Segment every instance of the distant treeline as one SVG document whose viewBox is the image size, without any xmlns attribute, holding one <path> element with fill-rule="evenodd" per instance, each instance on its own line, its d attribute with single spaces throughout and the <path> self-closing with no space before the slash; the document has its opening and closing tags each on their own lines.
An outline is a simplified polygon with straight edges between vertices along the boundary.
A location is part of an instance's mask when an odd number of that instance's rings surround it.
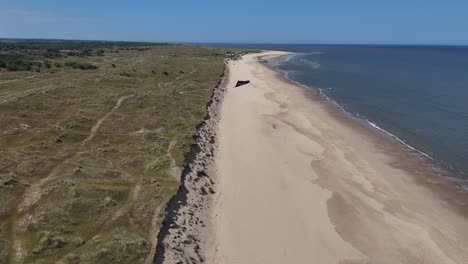
<svg viewBox="0 0 468 264">
<path fill-rule="evenodd" d="M 88 56 L 92 55 L 103 56 L 104 50 L 111 50 L 108 52 L 118 52 L 118 49 L 136 49 L 140 50 L 146 46 L 154 46 L 169 45 L 164 43 L 129 42 L 88 41 L 48 40 L 27 40 L 5 39 L 0 39 L 0 69 L 3 68 L 9 71 L 30 71 L 36 69 L 36 72 L 42 66 L 49 68 L 53 66 L 47 62 L 41 62 L 39 58 L 51 58 L 61 56 L 60 50 L 79 50 L 78 56 Z M 76 69 L 81 69 L 83 70 L 96 69 L 96 66 L 89 64 L 82 64 L 75 62 L 68 62 L 64 65 Z M 62 65 L 53 64 L 57 68 Z"/>
<path fill-rule="evenodd" d="M 63 65 L 57 62 L 53 63 L 47 60 L 41 61 L 34 57 L 12 54 L 0 54 L 0 69 L 3 68 L 9 71 L 30 71 L 34 69 L 38 70 L 39 68 L 43 66 L 48 69 L 53 67 L 57 68 L 61 68 Z M 73 61 L 66 61 L 63 66 L 73 68 L 73 69 L 90 70 L 97 69 L 97 66 L 89 63 L 80 63 Z"/>
<path fill-rule="evenodd" d="M 153 46 L 169 45 L 164 43 L 157 43 L 135 42 L 118 42 L 96 41 L 69 41 L 65 40 L 61 41 L 47 40 L 18 40 L 0 39 L 0 50 L 5 50 L 18 49 L 22 50 L 27 49 L 44 49 L 53 52 L 64 49 L 71 49 L 84 50 L 95 49 L 116 48 L 123 47 L 121 48 L 130 47 Z"/>
<path fill-rule="evenodd" d="M 3 54 L 5 55 L 0 55 L 0 68 L 5 68 L 9 71 L 28 71 L 32 70 L 33 66 L 37 65 L 41 65 L 41 63 L 37 62 L 32 59 L 25 56 L 17 55 Z"/>
</svg>

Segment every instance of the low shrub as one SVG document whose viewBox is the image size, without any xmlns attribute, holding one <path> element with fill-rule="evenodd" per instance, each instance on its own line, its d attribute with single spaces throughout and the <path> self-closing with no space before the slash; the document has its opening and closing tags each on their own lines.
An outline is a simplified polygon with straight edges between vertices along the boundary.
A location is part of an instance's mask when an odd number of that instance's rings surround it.
<svg viewBox="0 0 468 264">
<path fill-rule="evenodd" d="M 20 55 L 12 54 L 1 54 L 0 57 L 0 68 L 5 68 L 9 71 L 31 71 L 35 65 L 40 67 L 41 63 L 39 62 L 35 62 L 33 58 Z"/>
<path fill-rule="evenodd" d="M 17 61 L 13 61 L 9 62 L 6 66 L 6 69 L 9 71 L 30 71 L 32 68 L 33 64 L 29 61 L 19 60 L 15 60 Z"/>
<path fill-rule="evenodd" d="M 72 61 L 66 61 L 64 65 L 68 67 L 70 67 L 74 69 L 88 70 L 97 69 L 97 66 L 93 65 L 94 64 L 86 63 L 82 64 Z"/>
<path fill-rule="evenodd" d="M 118 75 L 125 77 L 130 77 L 131 76 L 128 72 L 124 71 L 122 72 Z"/>
</svg>

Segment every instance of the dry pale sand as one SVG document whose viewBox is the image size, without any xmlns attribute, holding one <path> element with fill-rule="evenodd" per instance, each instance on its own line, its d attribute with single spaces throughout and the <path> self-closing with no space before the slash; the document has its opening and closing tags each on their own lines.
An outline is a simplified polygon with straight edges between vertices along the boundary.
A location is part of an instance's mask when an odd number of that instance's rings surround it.
<svg viewBox="0 0 468 264">
<path fill-rule="evenodd" d="M 452 185 L 441 179 L 411 152 L 387 138 L 346 117 L 312 92 L 284 80 L 281 75 L 258 62 L 259 56 L 275 57 L 284 54 L 279 52 L 245 55 L 242 60 L 229 63 L 230 71 L 229 87 L 221 111 L 221 118 L 218 129 L 218 149 L 214 159 L 217 169 L 219 202 L 213 208 L 217 244 L 207 258 L 208 263 L 392 263 L 468 263 L 468 225 L 466 196 Z M 250 80 L 251 84 L 233 89 L 236 80 Z"/>
</svg>

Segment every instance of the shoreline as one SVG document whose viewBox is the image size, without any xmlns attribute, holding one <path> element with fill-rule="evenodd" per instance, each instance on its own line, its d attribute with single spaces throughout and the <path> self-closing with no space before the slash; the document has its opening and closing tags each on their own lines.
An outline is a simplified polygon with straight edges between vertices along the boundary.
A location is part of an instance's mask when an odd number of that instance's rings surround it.
<svg viewBox="0 0 468 264">
<path fill-rule="evenodd" d="M 419 180 L 426 181 L 440 181 L 441 185 L 446 185 L 445 190 L 448 194 L 448 197 L 452 195 L 451 191 L 457 191 L 457 195 L 454 200 L 456 204 L 465 203 L 468 205 L 468 179 L 459 176 L 448 168 L 440 161 L 432 157 L 426 153 L 407 143 L 395 135 L 381 128 L 376 124 L 353 113 L 348 111 L 337 102 L 322 92 L 293 80 L 288 77 L 287 73 L 267 64 L 261 61 L 270 62 L 262 58 L 265 56 L 259 56 L 260 63 L 265 67 L 277 73 L 280 80 L 303 89 L 305 93 L 311 93 L 329 107 L 332 112 L 334 111 L 351 124 L 355 124 L 361 126 L 370 133 L 370 135 L 379 137 L 399 147 L 403 148 L 403 152 L 407 152 L 410 159 L 415 159 L 421 162 L 422 169 L 425 171 L 425 175 Z M 284 61 L 283 58 L 289 59 L 289 56 L 293 56 L 302 53 L 284 52 L 286 54 L 275 57 L 272 61 Z M 467 214 L 466 208 L 462 208 L 460 211 Z M 435 192 L 440 192 L 436 188 Z M 429 177 L 426 179 L 423 177 Z"/>
<path fill-rule="evenodd" d="M 260 55 L 246 55 L 231 68 L 230 84 L 237 79 L 251 79 L 251 84 L 237 88 L 229 88 L 221 112 L 219 147 L 215 156 L 220 197 L 213 214 L 217 242 L 210 263 L 225 263 L 255 261 L 263 263 L 306 262 L 313 258 L 323 263 L 337 263 L 341 261 L 392 263 L 413 263 L 418 260 L 427 263 L 461 263 L 468 258 L 466 232 L 468 215 L 466 191 L 454 189 L 454 183 L 438 176 L 436 171 L 429 170 L 424 161 L 416 158 L 415 154 L 394 139 L 386 138 L 362 123 L 345 116 L 339 109 L 324 101 L 319 94 L 289 81 L 280 72 L 261 64 L 258 58 L 267 55 L 281 56 L 282 52 L 265 52 Z"/>
<path fill-rule="evenodd" d="M 291 56 L 300 55 L 305 53 L 285 52 L 289 54 L 279 56 L 270 60 L 261 61 L 265 66 L 273 70 L 281 75 L 281 79 L 285 81 L 301 87 L 319 95 L 323 100 L 339 111 L 343 112 L 344 115 L 355 122 L 361 123 L 369 129 L 389 139 L 394 141 L 398 144 L 400 144 L 419 155 L 421 159 L 425 160 L 428 167 L 430 167 L 439 173 L 441 177 L 445 177 L 449 181 L 458 183 L 460 188 L 468 192 L 468 179 L 460 175 L 455 171 L 449 168 L 449 165 L 440 159 L 435 158 L 407 142 L 390 132 L 382 128 L 377 124 L 359 115 L 349 111 L 346 109 L 336 101 L 328 96 L 319 89 L 305 85 L 289 78 L 288 73 L 277 68 L 276 65 L 268 65 L 269 62 L 283 62 L 290 59 Z"/>
</svg>

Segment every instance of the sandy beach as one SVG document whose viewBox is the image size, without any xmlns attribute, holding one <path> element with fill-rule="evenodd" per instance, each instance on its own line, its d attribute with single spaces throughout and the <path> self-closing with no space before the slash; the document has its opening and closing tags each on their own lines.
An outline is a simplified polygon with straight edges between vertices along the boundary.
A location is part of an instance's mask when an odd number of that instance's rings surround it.
<svg viewBox="0 0 468 264">
<path fill-rule="evenodd" d="M 468 233 L 467 200 L 462 190 L 442 179 L 411 151 L 348 117 L 313 93 L 284 79 L 281 74 L 260 63 L 258 58 L 271 59 L 285 54 L 281 52 L 265 52 L 260 54 L 245 55 L 241 60 L 229 62 L 229 76 L 228 89 L 221 107 L 214 164 L 216 172 L 216 198 L 212 208 L 214 246 L 207 252 L 206 261 L 210 263 L 411 263 L 468 263 Z M 250 84 L 235 88 L 237 80 L 251 80 Z"/>
</svg>

